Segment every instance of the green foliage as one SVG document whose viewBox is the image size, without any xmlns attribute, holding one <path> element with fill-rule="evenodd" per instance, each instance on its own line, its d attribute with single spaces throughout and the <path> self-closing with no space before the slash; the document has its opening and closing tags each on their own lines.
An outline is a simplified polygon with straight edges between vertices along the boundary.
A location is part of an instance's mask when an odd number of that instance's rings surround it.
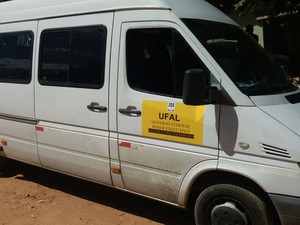
<svg viewBox="0 0 300 225">
<path fill-rule="evenodd" d="M 300 2 L 297 0 L 240 0 L 239 2 L 235 4 L 234 8 L 243 12 L 252 11 L 253 11 L 257 8 L 264 6 L 266 7 L 270 7 L 274 10 L 271 11 L 274 15 L 282 13 L 299 13 L 300 6 Z"/>
<path fill-rule="evenodd" d="M 270 16 L 275 15 L 277 15 L 281 13 L 288 13 L 299 14 L 300 12 L 300 1 L 298 0 L 219 0 L 221 1 L 213 0 L 206 0 L 209 2 L 222 10 L 226 12 L 229 12 L 234 9 L 239 11 L 242 13 L 246 13 L 255 11 L 256 9 L 265 7 L 271 9 L 273 9 L 268 11 L 270 15 Z"/>
<path fill-rule="evenodd" d="M 226 13 L 232 11 L 234 8 L 235 10 L 235 5 L 238 0 L 207 0 L 207 1 L 221 10 Z"/>
</svg>

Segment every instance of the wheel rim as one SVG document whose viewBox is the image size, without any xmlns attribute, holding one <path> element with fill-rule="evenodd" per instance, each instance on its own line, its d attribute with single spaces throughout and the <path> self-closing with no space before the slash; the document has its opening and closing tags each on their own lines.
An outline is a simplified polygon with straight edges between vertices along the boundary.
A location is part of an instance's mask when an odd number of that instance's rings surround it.
<svg viewBox="0 0 300 225">
<path fill-rule="evenodd" d="M 234 202 L 225 202 L 225 203 L 217 205 L 212 209 L 211 214 L 211 224 L 214 225 L 248 225 L 248 222 L 246 214 L 239 209 Z"/>
</svg>

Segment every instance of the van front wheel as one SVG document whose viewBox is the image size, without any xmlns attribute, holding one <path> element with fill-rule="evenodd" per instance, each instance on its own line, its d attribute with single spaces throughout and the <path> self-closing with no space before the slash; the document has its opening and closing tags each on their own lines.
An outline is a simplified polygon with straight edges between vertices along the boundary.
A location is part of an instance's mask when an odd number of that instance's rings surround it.
<svg viewBox="0 0 300 225">
<path fill-rule="evenodd" d="M 0 156 L 0 169 L 5 168 L 8 164 L 9 163 L 9 159 L 4 157 Z"/>
<path fill-rule="evenodd" d="M 257 196 L 251 192 L 247 190 L 237 186 L 229 184 L 218 184 L 209 187 L 202 192 L 199 196 L 196 202 L 195 207 L 195 220 L 197 225 L 218 225 L 229 224 L 236 225 L 234 224 L 243 225 L 270 225 L 272 224 L 268 215 L 268 209 L 266 204 Z"/>
</svg>

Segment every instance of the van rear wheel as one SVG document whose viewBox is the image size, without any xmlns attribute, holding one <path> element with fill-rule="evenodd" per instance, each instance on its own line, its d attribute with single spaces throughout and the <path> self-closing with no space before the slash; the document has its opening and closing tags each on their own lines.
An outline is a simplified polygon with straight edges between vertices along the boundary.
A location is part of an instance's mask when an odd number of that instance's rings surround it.
<svg viewBox="0 0 300 225">
<path fill-rule="evenodd" d="M 218 184 L 209 187 L 202 192 L 199 196 L 196 202 L 195 207 L 195 220 L 197 225 L 266 225 L 271 225 L 272 223 L 270 220 L 268 213 L 268 207 L 259 197 L 245 189 L 234 185 L 228 184 Z"/>
</svg>

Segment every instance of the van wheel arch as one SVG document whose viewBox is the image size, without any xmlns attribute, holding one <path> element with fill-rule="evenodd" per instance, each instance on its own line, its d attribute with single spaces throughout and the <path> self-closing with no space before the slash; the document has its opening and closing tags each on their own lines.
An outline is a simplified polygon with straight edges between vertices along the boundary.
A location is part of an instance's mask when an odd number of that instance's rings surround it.
<svg viewBox="0 0 300 225">
<path fill-rule="evenodd" d="M 270 211 L 271 216 L 272 216 L 274 221 L 274 225 L 281 225 L 279 217 L 276 209 L 273 203 L 266 192 L 256 183 L 250 179 L 244 176 L 230 172 L 218 171 L 208 171 L 198 177 L 195 181 L 191 189 L 189 196 L 188 205 L 187 207 L 194 211 L 195 204 L 200 194 L 208 188 L 212 186 L 222 184 L 233 185 L 239 187 L 248 191 L 252 193 L 265 202 Z"/>
</svg>

